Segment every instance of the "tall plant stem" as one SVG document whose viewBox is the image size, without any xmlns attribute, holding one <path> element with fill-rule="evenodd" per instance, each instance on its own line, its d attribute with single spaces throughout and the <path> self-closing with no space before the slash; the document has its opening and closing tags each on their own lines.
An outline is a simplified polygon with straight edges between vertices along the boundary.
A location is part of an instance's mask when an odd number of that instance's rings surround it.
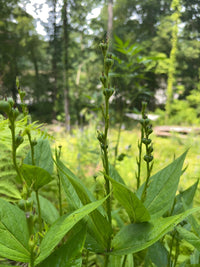
<svg viewBox="0 0 200 267">
<path fill-rule="evenodd" d="M 106 96 L 105 98 L 105 112 L 104 116 L 105 122 L 104 139 L 103 150 L 104 159 L 103 162 L 104 166 L 104 170 L 106 175 L 104 175 L 105 183 L 106 195 L 109 196 L 106 201 L 107 213 L 108 220 L 112 228 L 111 206 L 110 187 L 110 182 L 108 178 L 107 178 L 109 175 L 109 170 L 108 151 L 108 139 L 107 139 L 109 124 L 109 100 Z M 105 259 L 104 267 L 107 267 L 109 262 L 109 255 L 107 255 L 106 254 Z M 111 235 L 108 240 L 107 247 L 107 251 L 110 251 L 111 245 Z"/>
<path fill-rule="evenodd" d="M 105 101 L 105 106 L 106 104 L 105 111 L 105 128 L 104 133 L 105 139 L 103 151 L 104 157 L 104 165 L 105 173 L 106 175 L 104 176 L 105 182 L 106 191 L 106 195 L 109 195 L 110 193 L 110 183 L 107 177 L 105 176 L 109 176 L 109 169 L 108 152 L 108 142 L 107 138 L 109 125 L 109 99 L 106 98 Z M 106 203 L 107 205 L 107 213 L 108 219 L 111 225 L 112 222 L 111 213 L 111 200 L 110 195 L 107 199 Z"/>
<path fill-rule="evenodd" d="M 16 158 L 16 148 L 15 133 L 15 124 L 14 119 L 12 122 L 10 119 L 10 126 L 12 138 L 12 158 L 14 167 L 21 182 L 23 182 L 23 178 L 19 169 Z"/>
<path fill-rule="evenodd" d="M 42 232 L 42 225 L 41 210 L 39 198 L 38 189 L 36 192 L 36 197 L 38 209 L 38 213 L 39 225 L 39 231 Z"/>
<path fill-rule="evenodd" d="M 31 153 L 32 165 L 35 165 L 34 152 L 34 146 L 31 139 L 31 135 L 29 132 L 27 133 L 28 137 L 31 150 Z"/>
<path fill-rule="evenodd" d="M 137 160 L 137 167 L 138 167 L 136 175 L 137 187 L 138 190 L 140 186 L 141 167 L 142 159 L 142 140 L 144 137 L 144 131 L 142 126 L 141 128 L 141 138 L 139 142 L 138 140 L 138 144 L 139 154 Z"/>
<path fill-rule="evenodd" d="M 151 176 L 151 171 L 150 162 L 147 161 L 146 163 L 147 175 L 144 187 L 142 194 L 141 201 L 142 199 L 143 203 L 146 197 L 147 185 L 148 187 L 149 182 L 150 174 Z M 146 145 L 146 153 L 148 153 L 148 145 Z"/>
</svg>

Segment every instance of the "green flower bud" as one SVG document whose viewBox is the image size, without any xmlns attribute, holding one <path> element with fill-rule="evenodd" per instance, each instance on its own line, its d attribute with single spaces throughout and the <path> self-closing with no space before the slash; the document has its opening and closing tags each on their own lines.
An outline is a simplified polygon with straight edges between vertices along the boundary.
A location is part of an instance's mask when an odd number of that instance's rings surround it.
<svg viewBox="0 0 200 267">
<path fill-rule="evenodd" d="M 24 139 L 19 133 L 15 138 L 15 140 L 16 148 L 17 148 L 23 143 Z"/>
<path fill-rule="evenodd" d="M 153 160 L 153 156 L 151 155 L 146 155 L 145 154 L 144 159 L 146 162 L 151 162 Z"/>
<path fill-rule="evenodd" d="M 146 125 L 148 125 L 150 121 L 148 118 L 145 118 L 144 120 Z"/>
<path fill-rule="evenodd" d="M 11 108 L 8 102 L 4 100 L 1 100 L 0 103 L 0 111 L 6 113 L 8 115 L 11 110 Z"/>
<path fill-rule="evenodd" d="M 99 44 L 99 46 L 101 49 L 104 56 L 105 57 L 107 53 L 108 48 L 108 44 L 103 42 Z"/>
<path fill-rule="evenodd" d="M 100 78 L 100 80 L 104 87 L 106 87 L 107 80 L 106 76 L 104 76 L 103 72 L 102 75 Z"/>
<path fill-rule="evenodd" d="M 153 152 L 153 147 L 151 146 L 148 148 L 148 152 L 149 154 Z"/>
<path fill-rule="evenodd" d="M 13 109 L 12 107 L 13 115 L 14 120 L 16 120 L 16 119 L 19 115 L 20 113 L 18 109 L 17 108 Z"/>
<path fill-rule="evenodd" d="M 152 129 L 148 129 L 147 132 L 149 136 L 153 131 Z"/>
<path fill-rule="evenodd" d="M 111 58 L 106 58 L 105 62 L 105 66 L 108 70 L 113 66 L 114 62 L 115 61 Z"/>
<path fill-rule="evenodd" d="M 98 134 L 97 139 L 102 143 L 104 143 L 105 139 L 105 138 L 104 134 L 98 131 L 97 130 Z"/>
<path fill-rule="evenodd" d="M 142 141 L 145 145 L 147 145 L 151 143 L 151 139 L 143 138 Z"/>
<path fill-rule="evenodd" d="M 103 90 L 103 95 L 104 93 L 105 97 L 109 99 L 113 94 L 114 93 L 114 89 L 112 88 L 107 88 Z"/>
</svg>

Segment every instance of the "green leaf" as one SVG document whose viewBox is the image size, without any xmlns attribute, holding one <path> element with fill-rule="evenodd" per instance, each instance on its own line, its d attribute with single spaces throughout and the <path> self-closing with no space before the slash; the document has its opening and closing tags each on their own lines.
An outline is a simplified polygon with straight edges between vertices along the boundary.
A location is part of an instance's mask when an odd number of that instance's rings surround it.
<svg viewBox="0 0 200 267">
<path fill-rule="evenodd" d="M 26 217 L 23 211 L 18 208 L 18 207 L 11 204 L 4 200 L 0 199 L 0 256 L 16 261 L 25 262 L 29 262 L 30 256 L 29 248 L 28 244 L 29 238 L 28 225 L 27 227 Z"/>
<path fill-rule="evenodd" d="M 68 181 L 66 173 L 67 174 L 75 179 L 77 179 L 73 173 L 63 164 L 63 162 L 58 159 L 56 160 L 56 164 L 58 167 L 58 172 L 61 178 L 62 184 L 65 194 L 68 206 L 68 210 L 71 211 L 75 210 L 83 206 L 76 192 L 76 191 L 69 180 Z"/>
<path fill-rule="evenodd" d="M 106 198 L 103 199 L 86 205 L 75 211 L 69 215 L 68 214 L 64 215 L 57 220 L 49 229 L 41 243 L 40 248 L 41 253 L 37 259 L 36 260 L 36 264 L 40 263 L 42 261 L 48 256 L 50 255 L 52 251 L 61 240 L 72 228 L 72 227 L 87 215 L 93 211 L 99 206 L 102 205 Z"/>
<path fill-rule="evenodd" d="M 124 207 L 128 214 L 131 221 L 132 222 L 146 222 L 150 220 L 150 216 L 148 211 L 145 207 L 141 201 L 136 195 L 137 194 L 133 193 L 129 188 L 128 189 L 125 185 L 121 184 L 109 177 L 108 178 L 112 184 L 114 192 L 114 195 L 121 205 Z"/>
<path fill-rule="evenodd" d="M 65 244 L 58 249 L 54 251 L 51 255 L 38 265 L 38 267 L 47 267 L 51 266 L 52 267 L 81 267 L 82 265 L 82 257 L 81 253 L 84 246 L 85 239 L 86 235 L 86 226 L 85 224 L 81 222 L 76 225 L 72 230 Z"/>
<path fill-rule="evenodd" d="M 165 235 L 165 234 L 173 229 L 175 225 L 182 221 L 184 218 L 197 211 L 200 211 L 200 208 L 193 208 L 195 209 L 188 210 L 181 214 L 165 218 L 161 218 L 155 219 L 149 222 L 128 225 L 122 228 L 113 239 L 112 245 L 113 251 L 109 254 L 118 255 L 125 255 L 130 253 L 134 253 L 142 250 L 148 247 L 153 244 Z"/>
<path fill-rule="evenodd" d="M 177 228 L 176 226 L 176 229 L 181 237 L 196 248 L 199 252 L 200 250 L 200 238 L 193 233 L 189 231 L 182 227 L 178 226 Z"/>
<path fill-rule="evenodd" d="M 103 208 L 104 207 L 99 207 L 99 208 L 90 214 L 91 219 L 88 220 L 88 232 L 90 236 L 91 237 L 87 237 L 86 244 L 87 248 L 91 250 L 95 250 L 97 252 L 101 252 L 105 250 L 107 246 L 108 239 L 109 239 L 112 232 L 112 228 L 107 220 L 104 216 L 105 212 Z M 77 177 L 65 166 L 64 167 L 60 165 L 60 161 L 58 159 L 58 165 L 59 169 L 63 172 L 64 176 L 61 176 L 62 180 L 62 184 L 67 184 L 66 179 L 68 179 L 73 187 L 76 193 L 76 195 L 73 194 L 71 197 L 72 199 L 75 195 L 74 203 L 76 202 L 76 198 L 78 195 L 78 197 L 81 201 L 83 205 L 85 205 L 96 200 L 95 199 L 94 197 L 91 193 L 86 187 L 81 180 Z M 63 189 L 67 190 L 66 185 Z M 67 195 L 70 192 L 66 192 Z"/>
<path fill-rule="evenodd" d="M 34 157 L 36 166 L 37 166 L 45 170 L 51 174 L 53 173 L 53 162 L 51 148 L 48 139 L 42 139 L 42 138 L 37 140 L 37 144 L 34 147 Z M 27 156 L 24 161 L 25 164 L 32 165 L 31 151 L 28 152 Z"/>
<path fill-rule="evenodd" d="M 168 263 L 168 253 L 166 249 L 162 243 L 158 241 L 159 242 L 154 243 L 153 245 L 149 247 L 145 258 L 145 267 L 149 267 L 150 266 L 149 262 L 155 264 L 155 266 L 162 267 L 166 267 Z"/>
<path fill-rule="evenodd" d="M 36 191 L 38 190 L 45 185 L 49 183 L 52 179 L 52 178 L 48 171 L 37 166 L 27 165 L 28 164 L 23 164 L 21 168 L 21 171 L 24 178 L 28 186 L 34 188 L 32 189 Z"/>
<path fill-rule="evenodd" d="M 151 177 L 149 185 L 147 189 L 146 199 L 145 200 L 144 204 L 145 206 L 148 210 L 152 218 L 157 218 L 161 216 L 172 207 L 179 182 L 180 177 L 182 168 L 187 152 L 186 150 L 179 158 L 178 158 L 166 167 Z"/>
<path fill-rule="evenodd" d="M 47 223 L 51 225 L 52 224 L 59 218 L 59 213 L 53 204 L 47 199 L 39 195 L 40 206 L 41 210 L 42 219 Z M 37 204 L 36 196 L 36 194 L 34 193 L 32 193 L 32 196 L 35 203 L 36 204 Z M 36 205 L 36 210 L 39 207 Z"/>
<path fill-rule="evenodd" d="M 125 185 L 125 183 L 120 175 L 112 164 L 109 164 L 109 173 L 110 175 L 109 176 L 116 181 L 120 183 Z"/>
<path fill-rule="evenodd" d="M 191 186 L 187 189 L 182 192 L 181 192 L 177 195 L 175 199 L 175 204 L 176 202 L 173 212 L 173 214 L 177 214 L 182 212 L 186 209 L 184 209 L 184 205 L 188 206 L 186 207 L 191 209 L 192 205 L 196 190 L 197 190 L 199 180 L 196 183 Z"/>
</svg>

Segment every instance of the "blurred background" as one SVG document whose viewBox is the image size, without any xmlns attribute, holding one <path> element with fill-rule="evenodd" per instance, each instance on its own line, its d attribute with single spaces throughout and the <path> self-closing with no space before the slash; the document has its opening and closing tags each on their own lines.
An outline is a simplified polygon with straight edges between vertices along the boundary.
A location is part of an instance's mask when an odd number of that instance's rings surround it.
<svg viewBox="0 0 200 267">
<path fill-rule="evenodd" d="M 137 113 L 141 108 L 141 102 L 144 100 L 148 102 L 148 107 L 151 112 L 159 115 L 158 124 L 195 125 L 200 124 L 200 79 L 200 4 L 198 0 L 104 0 L 42 0 L 0 0 L 0 96 L 11 96 L 18 102 L 17 90 L 15 83 L 17 75 L 20 80 L 21 88 L 27 92 L 26 102 L 34 119 L 49 123 L 61 121 L 69 128 L 75 125 L 87 124 L 93 115 L 98 116 L 98 108 L 102 102 L 101 86 L 99 80 L 102 70 L 102 56 L 98 44 L 109 37 L 110 50 L 113 54 L 115 62 L 112 72 L 112 85 L 115 89 L 111 107 L 112 118 L 111 123 L 119 122 L 122 114 L 131 113 Z"/>
</svg>

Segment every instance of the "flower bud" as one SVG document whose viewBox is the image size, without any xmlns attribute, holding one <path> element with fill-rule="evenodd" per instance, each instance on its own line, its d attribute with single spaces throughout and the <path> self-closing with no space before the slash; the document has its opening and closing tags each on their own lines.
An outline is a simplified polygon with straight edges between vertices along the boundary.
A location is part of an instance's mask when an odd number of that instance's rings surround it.
<svg viewBox="0 0 200 267">
<path fill-rule="evenodd" d="M 20 113 L 18 109 L 17 108 L 13 109 L 12 107 L 13 117 L 15 121 L 16 119 L 19 115 Z"/>
<path fill-rule="evenodd" d="M 11 109 L 11 108 L 8 102 L 4 100 L 1 100 L 0 103 L 0 111 L 6 113 L 8 115 Z"/>
<path fill-rule="evenodd" d="M 147 145 L 151 143 L 151 139 L 143 138 L 142 141 L 145 145 Z"/>
<path fill-rule="evenodd" d="M 17 149 L 22 143 L 23 143 L 24 139 L 19 133 L 15 138 L 15 143 Z"/>
<path fill-rule="evenodd" d="M 106 87 L 107 80 L 106 76 L 104 76 L 103 72 L 101 77 L 100 75 L 100 80 L 104 87 Z"/>
<path fill-rule="evenodd" d="M 103 90 L 103 95 L 104 93 L 105 97 L 109 99 L 113 94 L 114 93 L 114 89 L 112 88 L 107 88 Z"/>
<path fill-rule="evenodd" d="M 146 155 L 145 154 L 144 159 L 146 162 L 151 162 L 153 160 L 153 156 L 151 155 Z"/>
<path fill-rule="evenodd" d="M 106 58 L 105 63 L 105 68 L 109 70 L 113 65 L 114 64 L 114 60 L 111 58 Z"/>
<path fill-rule="evenodd" d="M 103 42 L 99 44 L 99 46 L 101 49 L 104 56 L 105 57 L 107 53 L 108 48 L 108 44 Z"/>
</svg>

